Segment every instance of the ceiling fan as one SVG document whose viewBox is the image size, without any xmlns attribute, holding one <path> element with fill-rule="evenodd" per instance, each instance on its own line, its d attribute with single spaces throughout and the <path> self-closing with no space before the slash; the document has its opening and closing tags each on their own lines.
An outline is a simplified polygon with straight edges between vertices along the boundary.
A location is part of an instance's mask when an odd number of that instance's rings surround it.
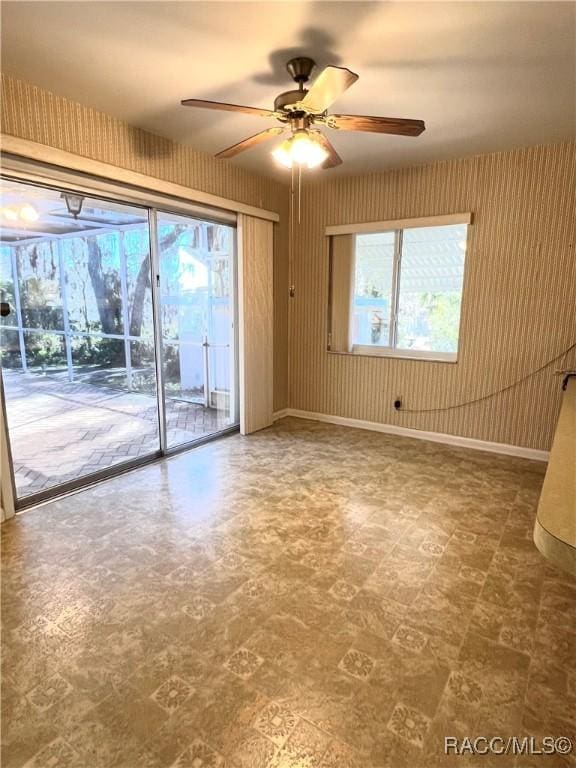
<svg viewBox="0 0 576 768">
<path fill-rule="evenodd" d="M 308 57 L 296 57 L 287 62 L 287 70 L 299 88 L 284 92 L 277 96 L 272 110 L 219 102 L 194 99 L 183 100 L 181 104 L 186 106 L 241 113 L 278 120 L 283 125 L 266 129 L 231 146 L 216 154 L 216 158 L 230 158 L 282 134 L 289 128 L 293 134 L 271 153 L 283 165 L 291 169 L 294 164 L 301 166 L 331 168 L 341 164 L 342 160 L 329 140 L 315 127 L 319 125 L 338 130 L 369 132 L 407 136 L 418 136 L 426 129 L 423 120 L 354 115 L 327 114 L 327 109 L 350 87 L 358 80 L 358 75 L 346 68 L 333 66 L 326 67 L 315 80 L 308 91 L 304 87 L 316 63 Z"/>
</svg>

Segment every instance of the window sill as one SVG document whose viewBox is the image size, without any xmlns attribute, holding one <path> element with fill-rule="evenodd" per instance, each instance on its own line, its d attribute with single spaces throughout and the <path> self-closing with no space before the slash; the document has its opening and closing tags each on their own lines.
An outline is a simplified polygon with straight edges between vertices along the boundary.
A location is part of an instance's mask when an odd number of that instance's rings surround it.
<svg viewBox="0 0 576 768">
<path fill-rule="evenodd" d="M 415 350 L 404 350 L 365 345 L 354 345 L 352 352 L 340 352 L 333 350 L 327 350 L 332 354 L 354 356 L 381 357 L 408 360 L 414 360 L 422 362 L 437 362 L 455 364 L 458 362 L 456 353 L 439 352 Z"/>
</svg>

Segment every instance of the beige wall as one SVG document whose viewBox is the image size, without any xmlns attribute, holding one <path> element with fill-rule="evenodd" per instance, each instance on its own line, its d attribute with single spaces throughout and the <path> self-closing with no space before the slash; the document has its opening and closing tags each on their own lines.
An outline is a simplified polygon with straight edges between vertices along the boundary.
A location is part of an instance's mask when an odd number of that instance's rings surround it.
<svg viewBox="0 0 576 768">
<path fill-rule="evenodd" d="M 508 393 L 483 403 L 444 413 L 410 415 L 394 412 L 392 398 L 402 394 L 406 408 L 434 408 L 478 397 L 506 385 L 539 366 L 576 341 L 576 143 L 571 142 L 474 157 L 367 176 L 330 179 L 328 175 L 306 186 L 303 196 L 303 218 L 296 235 L 294 264 L 296 297 L 290 301 L 290 404 L 293 408 L 540 449 L 549 449 L 560 404 L 560 380 L 552 374 L 557 364 Z M 464 290 L 459 361 L 455 364 L 329 354 L 326 350 L 328 274 L 328 257 L 324 226 L 355 222 L 427 216 L 472 211 L 475 223 L 470 227 Z"/>
<path fill-rule="evenodd" d="M 304 189 L 301 224 L 296 226 L 294 273 L 296 296 L 287 307 L 288 265 L 288 188 L 168 140 L 134 128 L 111 117 L 9 77 L 2 76 L 2 131 L 7 133 L 166 180 L 280 212 L 281 224 L 275 227 L 274 292 L 274 408 L 289 407 L 542 449 L 549 449 L 559 406 L 559 381 L 547 370 L 510 392 L 478 405 L 445 413 L 413 415 L 394 412 L 391 399 L 402 394 L 407 408 L 440 406 L 479 396 L 505 385 L 538 366 L 576 340 L 576 258 L 575 253 L 576 143 L 565 143 L 475 157 L 361 177 L 331 177 L 327 171 Z M 325 225 L 444 214 L 471 210 L 476 218 L 470 232 L 463 306 L 460 358 L 457 364 L 342 356 L 326 353 L 328 269 Z M 290 377 L 288 381 L 288 337 L 290 341 Z"/>
<path fill-rule="evenodd" d="M 288 221 L 288 189 L 280 183 L 243 170 L 227 161 L 218 161 L 209 155 L 128 125 L 108 115 L 58 96 L 16 79 L 2 75 L 2 93 L 1 132 L 33 141 L 188 187 L 278 212 L 282 221 L 275 228 L 274 271 L 274 331 L 276 340 L 274 359 L 274 407 L 278 410 L 287 406 L 287 311 L 288 258 L 287 243 Z"/>
</svg>

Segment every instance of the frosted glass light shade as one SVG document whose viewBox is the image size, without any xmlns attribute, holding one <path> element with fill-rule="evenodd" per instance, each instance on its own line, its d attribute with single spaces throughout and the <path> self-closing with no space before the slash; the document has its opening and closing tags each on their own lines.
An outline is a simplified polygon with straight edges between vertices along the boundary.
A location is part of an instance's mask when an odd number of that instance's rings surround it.
<svg viewBox="0 0 576 768">
<path fill-rule="evenodd" d="M 310 170 L 317 167 L 329 157 L 327 151 L 305 130 L 300 130 L 295 132 L 291 138 L 286 140 L 278 147 L 272 151 L 272 154 L 277 161 L 285 167 L 290 168 L 295 164 L 308 167 Z"/>
</svg>

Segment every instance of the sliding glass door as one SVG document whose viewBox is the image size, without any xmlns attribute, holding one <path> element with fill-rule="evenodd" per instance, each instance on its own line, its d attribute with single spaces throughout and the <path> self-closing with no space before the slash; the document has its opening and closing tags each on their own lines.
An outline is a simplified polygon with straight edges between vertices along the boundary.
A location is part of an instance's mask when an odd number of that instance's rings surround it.
<svg viewBox="0 0 576 768">
<path fill-rule="evenodd" d="M 219 432 L 236 424 L 234 316 L 234 227 L 196 219 L 3 178 L 0 211 L 0 299 L 2 306 L 0 349 L 5 406 L 15 488 L 20 504 L 40 499 Z"/>
<path fill-rule="evenodd" d="M 232 289 L 234 274 L 234 228 L 225 225 L 162 212 L 156 214 L 161 335 L 162 376 L 166 429 L 166 447 L 171 448 L 228 428 L 237 422 L 235 411 L 234 297 Z"/>
</svg>

